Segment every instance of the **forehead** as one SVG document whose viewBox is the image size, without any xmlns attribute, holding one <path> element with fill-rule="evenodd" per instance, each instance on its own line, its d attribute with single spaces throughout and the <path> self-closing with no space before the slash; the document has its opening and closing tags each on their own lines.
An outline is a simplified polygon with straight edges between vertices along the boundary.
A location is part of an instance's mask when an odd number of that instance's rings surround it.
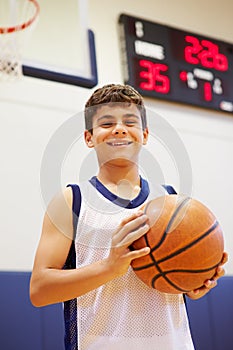
<svg viewBox="0 0 233 350">
<path fill-rule="evenodd" d="M 141 116 L 140 111 L 137 106 L 136 104 L 131 104 L 127 105 L 122 103 L 118 103 L 113 105 L 107 104 L 102 106 L 98 108 L 94 116 L 93 117 L 93 121 L 103 116 L 122 117 L 131 115 L 135 115 L 139 117 Z"/>
</svg>

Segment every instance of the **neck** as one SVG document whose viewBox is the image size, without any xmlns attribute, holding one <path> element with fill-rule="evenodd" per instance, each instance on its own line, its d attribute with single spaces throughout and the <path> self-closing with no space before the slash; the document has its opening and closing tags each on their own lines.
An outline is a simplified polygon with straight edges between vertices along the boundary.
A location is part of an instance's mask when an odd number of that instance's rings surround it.
<svg viewBox="0 0 233 350">
<path fill-rule="evenodd" d="M 100 182 L 106 187 L 113 193 L 122 198 L 131 199 L 135 198 L 139 194 L 140 190 L 140 178 L 137 165 L 129 165 L 131 166 L 119 168 L 112 165 L 106 165 L 105 163 L 104 167 L 101 167 L 97 176 Z"/>
</svg>

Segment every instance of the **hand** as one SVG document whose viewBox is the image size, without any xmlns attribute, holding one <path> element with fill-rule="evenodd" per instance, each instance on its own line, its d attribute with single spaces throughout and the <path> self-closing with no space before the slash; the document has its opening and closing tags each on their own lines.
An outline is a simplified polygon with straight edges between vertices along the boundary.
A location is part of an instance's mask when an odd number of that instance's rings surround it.
<svg viewBox="0 0 233 350">
<path fill-rule="evenodd" d="M 228 261 L 228 255 L 225 251 L 223 254 L 222 260 L 218 267 L 217 266 L 215 274 L 212 279 L 208 280 L 206 280 L 203 286 L 199 288 L 194 290 L 187 293 L 186 294 L 189 298 L 194 299 L 198 299 L 200 298 L 209 292 L 212 288 L 216 287 L 217 283 L 217 280 L 225 274 L 225 271 L 222 266 Z"/>
<path fill-rule="evenodd" d="M 115 276 L 120 276 L 126 273 L 129 267 L 132 260 L 146 255 L 150 252 L 150 248 L 148 247 L 137 250 L 132 251 L 128 248 L 133 242 L 145 234 L 150 228 L 148 224 L 148 217 L 140 211 L 123 220 L 113 235 L 112 240 L 112 246 L 109 255 L 107 259 L 107 263 L 109 267 L 113 272 Z"/>
</svg>

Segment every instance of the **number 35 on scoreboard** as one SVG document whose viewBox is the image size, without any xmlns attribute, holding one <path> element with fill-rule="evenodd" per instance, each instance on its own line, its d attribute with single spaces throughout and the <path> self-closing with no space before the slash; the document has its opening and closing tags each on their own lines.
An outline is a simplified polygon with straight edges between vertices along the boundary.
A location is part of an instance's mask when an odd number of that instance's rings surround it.
<svg viewBox="0 0 233 350">
<path fill-rule="evenodd" d="M 128 16 L 122 14 L 119 19 L 120 39 L 122 59 L 122 63 L 124 70 L 124 82 L 133 86 L 144 96 L 152 97 L 194 105 L 226 112 L 233 113 L 233 45 L 225 42 L 205 37 L 141 19 Z"/>
</svg>

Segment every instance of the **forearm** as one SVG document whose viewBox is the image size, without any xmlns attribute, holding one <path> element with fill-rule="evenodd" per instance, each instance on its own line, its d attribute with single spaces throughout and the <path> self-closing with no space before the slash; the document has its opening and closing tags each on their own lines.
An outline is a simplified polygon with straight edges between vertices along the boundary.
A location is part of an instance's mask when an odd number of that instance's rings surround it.
<svg viewBox="0 0 233 350">
<path fill-rule="evenodd" d="M 45 268 L 39 272 L 35 272 L 31 279 L 30 288 L 30 298 L 33 305 L 38 307 L 61 302 L 75 298 L 95 289 L 117 277 L 107 264 L 106 260 L 102 260 L 87 266 L 76 269 L 67 270 L 63 270 L 51 268 Z"/>
<path fill-rule="evenodd" d="M 141 212 L 135 214 L 124 220 L 114 234 L 112 240 L 112 247 L 107 258 L 77 269 L 65 270 L 61 270 L 69 252 L 71 241 L 54 228 L 50 228 L 48 224 L 44 226 L 44 231 L 36 255 L 30 285 L 30 296 L 32 304 L 36 306 L 44 306 L 50 304 L 57 303 L 76 298 L 90 291 L 95 289 L 117 277 L 124 275 L 127 271 L 133 259 L 139 258 L 149 253 L 148 247 L 133 251 L 128 248 L 133 242 L 147 232 L 150 226 L 146 223 L 147 217 Z"/>
</svg>

